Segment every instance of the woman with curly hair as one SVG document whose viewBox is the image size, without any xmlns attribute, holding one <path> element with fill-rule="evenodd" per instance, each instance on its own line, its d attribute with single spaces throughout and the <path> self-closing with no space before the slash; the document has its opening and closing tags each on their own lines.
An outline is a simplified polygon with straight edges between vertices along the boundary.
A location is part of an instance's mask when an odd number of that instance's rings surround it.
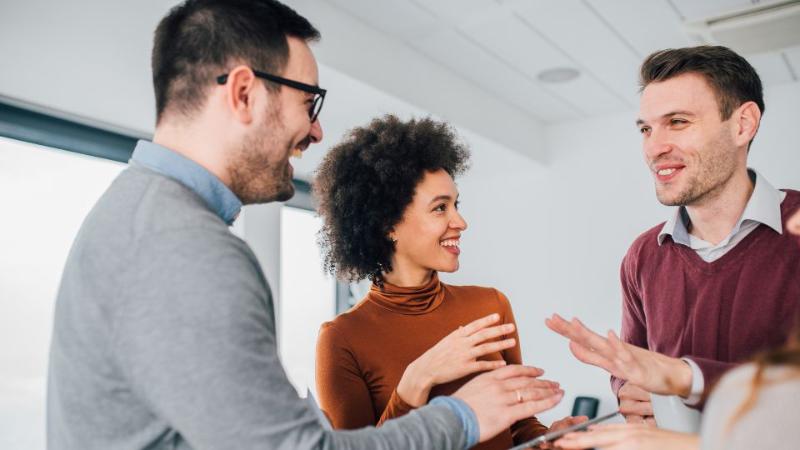
<svg viewBox="0 0 800 450">
<path fill-rule="evenodd" d="M 369 279 L 373 283 L 368 294 L 357 305 L 321 327 L 317 348 L 316 376 L 320 403 L 335 428 L 352 429 L 383 423 L 425 404 L 434 396 L 450 394 L 478 374 L 507 364 L 521 364 L 521 352 L 511 307 L 505 296 L 494 288 L 449 285 L 439 281 L 438 272 L 454 272 L 459 268 L 460 238 L 468 226 L 458 210 L 458 191 L 453 178 L 467 170 L 469 153 L 446 124 L 428 119 L 403 121 L 389 114 L 351 132 L 345 140 L 331 149 L 318 170 L 313 188 L 324 223 L 319 237 L 328 270 L 347 281 Z M 532 417 L 514 424 L 509 430 L 475 448 L 503 449 L 545 433 L 549 429 Z M 553 425 L 563 428 L 585 418 L 567 418 Z"/>
</svg>

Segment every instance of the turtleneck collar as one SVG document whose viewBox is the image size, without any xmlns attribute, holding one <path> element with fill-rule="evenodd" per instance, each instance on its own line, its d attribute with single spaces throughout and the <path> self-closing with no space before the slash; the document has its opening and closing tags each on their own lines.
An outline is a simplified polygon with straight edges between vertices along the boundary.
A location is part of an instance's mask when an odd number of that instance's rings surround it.
<svg viewBox="0 0 800 450">
<path fill-rule="evenodd" d="M 442 284 L 439 280 L 437 272 L 433 272 L 430 281 L 421 286 L 407 287 L 400 287 L 384 281 L 382 288 L 373 283 L 367 296 L 368 300 L 388 310 L 402 314 L 415 315 L 425 314 L 434 310 L 441 304 L 444 298 L 444 290 Z"/>
</svg>

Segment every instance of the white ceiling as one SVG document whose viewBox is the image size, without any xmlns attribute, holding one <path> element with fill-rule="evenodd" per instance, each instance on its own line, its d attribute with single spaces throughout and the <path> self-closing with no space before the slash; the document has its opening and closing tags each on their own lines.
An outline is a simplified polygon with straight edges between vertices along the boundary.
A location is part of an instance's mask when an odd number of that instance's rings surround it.
<svg viewBox="0 0 800 450">
<path fill-rule="evenodd" d="M 390 98 L 446 120 L 543 163 L 549 158 L 543 141 L 547 124 L 636 109 L 637 101 L 636 73 L 641 60 L 655 49 L 693 45 L 682 31 L 682 21 L 737 9 L 750 3 L 742 0 L 284 0 L 321 29 L 323 40 L 312 47 L 323 67 L 321 85 L 330 89 L 324 120 L 329 144 L 344 130 L 361 122 L 347 112 L 355 108 L 363 114 L 391 112 L 397 103 L 380 100 Z M 153 30 L 159 20 L 179 0 L 81 0 L 77 3 L 52 0 L 0 1 L 0 60 L 8 70 L 0 70 L 0 95 L 93 124 L 150 134 L 154 117 L 149 62 Z M 749 57 L 768 86 L 797 80 L 800 73 L 800 47 Z M 544 85 L 535 78 L 542 69 L 567 66 L 581 71 L 579 79 L 560 85 Z M 359 83 L 346 83 L 347 77 Z"/>
<path fill-rule="evenodd" d="M 683 22 L 728 12 L 750 5 L 750 0 L 452 0 L 324 0 L 331 6 L 379 33 L 401 43 L 479 89 L 544 123 L 583 118 L 634 108 L 637 103 L 637 70 L 642 60 L 653 51 L 665 48 L 695 45 L 683 31 Z M 800 73 L 800 47 L 781 51 L 747 56 L 767 86 L 797 80 Z M 537 76 L 543 69 L 569 66 L 580 71 L 578 79 L 560 84 L 549 84 L 538 81 Z M 777 1 L 752 0 L 753 4 L 781 3 Z M 344 69 L 357 78 L 361 71 Z M 323 30 L 323 44 L 330 35 Z"/>
</svg>

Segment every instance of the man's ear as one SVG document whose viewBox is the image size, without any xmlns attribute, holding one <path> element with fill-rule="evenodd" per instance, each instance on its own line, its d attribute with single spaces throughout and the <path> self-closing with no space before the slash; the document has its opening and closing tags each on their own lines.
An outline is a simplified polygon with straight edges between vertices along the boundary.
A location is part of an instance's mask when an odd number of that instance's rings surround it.
<svg viewBox="0 0 800 450">
<path fill-rule="evenodd" d="M 743 104 L 733 112 L 732 119 L 735 120 L 736 129 L 735 141 L 738 146 L 747 146 L 752 141 L 760 126 L 761 112 L 757 104 L 751 100 Z"/>
<path fill-rule="evenodd" d="M 226 103 L 232 115 L 242 123 L 247 124 L 251 123 L 254 119 L 254 110 L 253 106 L 255 99 L 255 92 L 257 85 L 257 80 L 252 70 L 248 67 L 244 65 L 240 65 L 231 70 L 228 74 L 228 78 L 225 85 L 226 95 Z"/>
</svg>

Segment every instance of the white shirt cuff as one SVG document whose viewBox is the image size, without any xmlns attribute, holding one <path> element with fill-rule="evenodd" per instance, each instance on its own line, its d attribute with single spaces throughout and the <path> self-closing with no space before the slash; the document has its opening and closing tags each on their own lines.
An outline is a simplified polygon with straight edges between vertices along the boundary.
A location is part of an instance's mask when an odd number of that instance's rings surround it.
<svg viewBox="0 0 800 450">
<path fill-rule="evenodd" d="M 690 366 L 692 373 L 692 379 L 690 391 L 690 395 L 686 399 L 682 399 L 683 403 L 689 406 L 693 406 L 698 404 L 702 400 L 702 396 L 704 391 L 704 376 L 698 365 L 692 360 L 688 358 L 680 358 Z"/>
</svg>

